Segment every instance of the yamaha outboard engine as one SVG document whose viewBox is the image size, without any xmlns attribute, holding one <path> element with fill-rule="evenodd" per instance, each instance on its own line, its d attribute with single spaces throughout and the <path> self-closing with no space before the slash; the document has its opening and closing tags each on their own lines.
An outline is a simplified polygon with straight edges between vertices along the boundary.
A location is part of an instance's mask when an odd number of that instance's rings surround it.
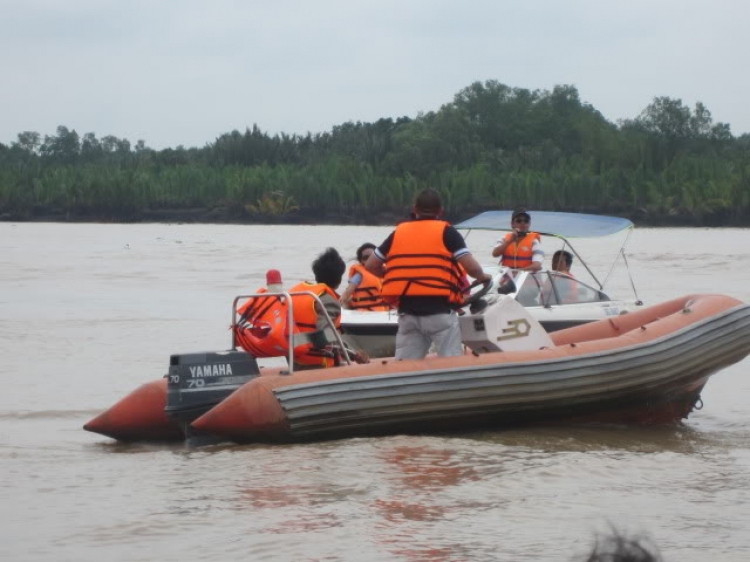
<svg viewBox="0 0 750 562">
<path fill-rule="evenodd" d="M 167 404 L 165 408 L 166 415 L 176 421 L 185 434 L 187 443 L 191 445 L 209 444 L 216 441 L 209 436 L 198 434 L 190 427 L 190 423 L 219 403 L 235 390 L 260 374 L 256 358 L 243 351 L 230 350 L 228 351 L 204 352 L 171 355 L 170 360 L 169 372 L 166 376 L 168 380 Z"/>
</svg>

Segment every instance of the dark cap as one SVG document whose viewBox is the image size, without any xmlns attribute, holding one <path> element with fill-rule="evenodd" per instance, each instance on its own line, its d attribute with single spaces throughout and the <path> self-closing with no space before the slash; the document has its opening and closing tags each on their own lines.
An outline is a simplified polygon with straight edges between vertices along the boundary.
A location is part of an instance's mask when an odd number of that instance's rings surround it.
<svg viewBox="0 0 750 562">
<path fill-rule="evenodd" d="M 518 207 L 513 210 L 512 215 L 512 220 L 514 220 L 517 216 L 522 215 L 524 215 L 530 219 L 530 215 L 526 208 L 524 207 Z"/>
</svg>

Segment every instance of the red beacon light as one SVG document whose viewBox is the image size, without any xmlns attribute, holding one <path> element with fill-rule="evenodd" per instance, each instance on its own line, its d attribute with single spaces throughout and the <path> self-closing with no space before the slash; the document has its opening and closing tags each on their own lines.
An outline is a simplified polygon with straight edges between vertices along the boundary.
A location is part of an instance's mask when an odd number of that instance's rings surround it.
<svg viewBox="0 0 750 562">
<path fill-rule="evenodd" d="M 279 270 L 275 269 L 271 269 L 266 272 L 266 287 L 269 292 L 282 292 L 283 290 L 281 274 Z"/>
</svg>

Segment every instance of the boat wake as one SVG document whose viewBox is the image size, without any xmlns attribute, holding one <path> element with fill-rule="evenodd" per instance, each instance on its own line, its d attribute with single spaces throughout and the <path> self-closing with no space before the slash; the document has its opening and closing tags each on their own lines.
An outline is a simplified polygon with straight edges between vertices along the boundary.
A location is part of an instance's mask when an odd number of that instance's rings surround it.
<svg viewBox="0 0 750 562">
<path fill-rule="evenodd" d="M 49 410 L 31 411 L 27 410 L 15 411 L 0 411 L 0 420 L 33 420 L 37 419 L 41 420 L 48 419 L 75 419 L 83 417 L 88 417 L 97 414 L 100 410 L 92 409 L 83 409 L 81 410 Z"/>
</svg>

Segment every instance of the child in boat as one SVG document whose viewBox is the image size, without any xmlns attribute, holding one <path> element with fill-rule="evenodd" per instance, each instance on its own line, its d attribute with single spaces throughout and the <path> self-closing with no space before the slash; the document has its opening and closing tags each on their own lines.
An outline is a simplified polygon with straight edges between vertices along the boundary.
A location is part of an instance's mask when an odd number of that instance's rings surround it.
<svg viewBox="0 0 750 562">
<path fill-rule="evenodd" d="M 357 310 L 376 311 L 390 310 L 390 306 L 381 299 L 382 280 L 367 270 L 364 265 L 377 247 L 371 243 L 364 243 L 358 248 L 356 253 L 357 263 L 351 266 L 347 286 L 341 298 L 341 303 L 344 307 Z"/>
</svg>

